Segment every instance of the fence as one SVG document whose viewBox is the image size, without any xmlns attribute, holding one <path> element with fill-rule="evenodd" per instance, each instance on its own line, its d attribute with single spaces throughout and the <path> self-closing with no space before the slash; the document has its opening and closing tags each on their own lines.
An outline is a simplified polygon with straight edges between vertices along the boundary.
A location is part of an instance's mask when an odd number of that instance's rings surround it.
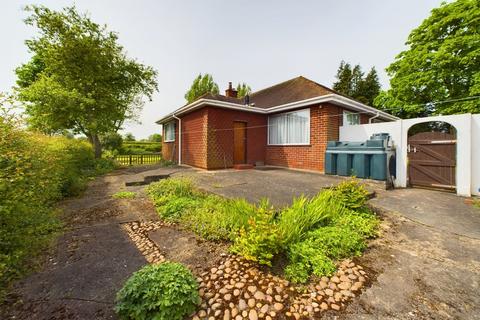
<svg viewBox="0 0 480 320">
<path fill-rule="evenodd" d="M 115 160 L 120 164 L 122 165 L 126 165 L 130 166 L 135 165 L 152 164 L 156 163 L 161 162 L 162 159 L 161 154 L 139 154 L 135 155 L 119 155 L 115 156 Z"/>
</svg>

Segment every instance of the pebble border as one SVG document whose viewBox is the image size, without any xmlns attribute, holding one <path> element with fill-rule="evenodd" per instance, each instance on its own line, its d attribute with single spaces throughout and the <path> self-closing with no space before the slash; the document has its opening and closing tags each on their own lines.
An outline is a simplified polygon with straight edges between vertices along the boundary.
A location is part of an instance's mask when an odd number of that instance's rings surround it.
<svg viewBox="0 0 480 320">
<path fill-rule="evenodd" d="M 361 266 L 348 259 L 341 262 L 335 274 L 330 277 L 321 277 L 317 282 L 302 286 L 295 286 L 288 281 L 277 276 L 262 271 L 253 263 L 235 255 L 225 255 L 219 266 L 203 273 L 197 278 L 201 300 L 200 309 L 191 316 L 192 320 L 206 319 L 211 320 L 219 319 L 228 320 L 256 320 L 261 319 L 270 320 L 284 318 L 297 320 L 302 318 L 313 319 L 321 313 L 330 310 L 338 311 L 344 307 L 346 303 L 360 293 L 368 278 L 366 273 Z M 158 221 L 149 221 L 145 222 L 129 222 L 121 225 L 149 263 L 161 263 L 165 261 L 165 257 L 152 240 L 148 237 L 148 233 L 168 224 Z"/>
</svg>

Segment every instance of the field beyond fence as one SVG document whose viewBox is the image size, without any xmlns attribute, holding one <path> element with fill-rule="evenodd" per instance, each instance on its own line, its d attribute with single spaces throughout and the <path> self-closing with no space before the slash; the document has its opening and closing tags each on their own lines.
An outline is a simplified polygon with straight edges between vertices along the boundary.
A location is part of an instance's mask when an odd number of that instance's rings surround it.
<svg viewBox="0 0 480 320">
<path fill-rule="evenodd" d="M 120 165 L 124 165 L 129 166 L 135 165 L 152 164 L 161 162 L 162 159 L 161 154 L 132 154 L 130 155 L 117 155 L 116 154 L 115 159 Z"/>
</svg>

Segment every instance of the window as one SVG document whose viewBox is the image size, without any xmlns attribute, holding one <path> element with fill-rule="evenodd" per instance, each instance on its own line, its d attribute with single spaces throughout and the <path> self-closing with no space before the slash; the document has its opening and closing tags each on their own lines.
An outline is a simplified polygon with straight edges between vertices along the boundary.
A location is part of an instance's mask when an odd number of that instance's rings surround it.
<svg viewBox="0 0 480 320">
<path fill-rule="evenodd" d="M 308 109 L 268 116 L 268 145 L 304 145 L 310 143 L 310 110 Z"/>
<path fill-rule="evenodd" d="M 349 111 L 344 111 L 343 116 L 343 126 L 358 125 L 360 124 L 360 114 L 356 113 L 348 112 Z"/>
<path fill-rule="evenodd" d="M 175 123 L 173 122 L 171 122 L 164 125 L 164 142 L 171 142 L 175 141 Z"/>
</svg>

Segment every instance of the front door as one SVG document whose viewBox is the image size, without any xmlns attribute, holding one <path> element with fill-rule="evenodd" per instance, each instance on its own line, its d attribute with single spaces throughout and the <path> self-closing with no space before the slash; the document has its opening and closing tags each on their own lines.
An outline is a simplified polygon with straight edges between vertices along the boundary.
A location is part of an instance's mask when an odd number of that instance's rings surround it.
<svg viewBox="0 0 480 320">
<path fill-rule="evenodd" d="M 456 186 L 455 176 L 456 164 L 456 139 L 454 135 L 440 132 L 422 132 L 414 135 L 408 138 L 408 159 L 409 163 L 408 168 L 409 184 L 414 187 L 417 186 L 438 188 L 447 189 L 454 191 Z"/>
<path fill-rule="evenodd" d="M 234 164 L 245 164 L 246 162 L 246 123 L 244 122 L 234 122 Z"/>
</svg>

